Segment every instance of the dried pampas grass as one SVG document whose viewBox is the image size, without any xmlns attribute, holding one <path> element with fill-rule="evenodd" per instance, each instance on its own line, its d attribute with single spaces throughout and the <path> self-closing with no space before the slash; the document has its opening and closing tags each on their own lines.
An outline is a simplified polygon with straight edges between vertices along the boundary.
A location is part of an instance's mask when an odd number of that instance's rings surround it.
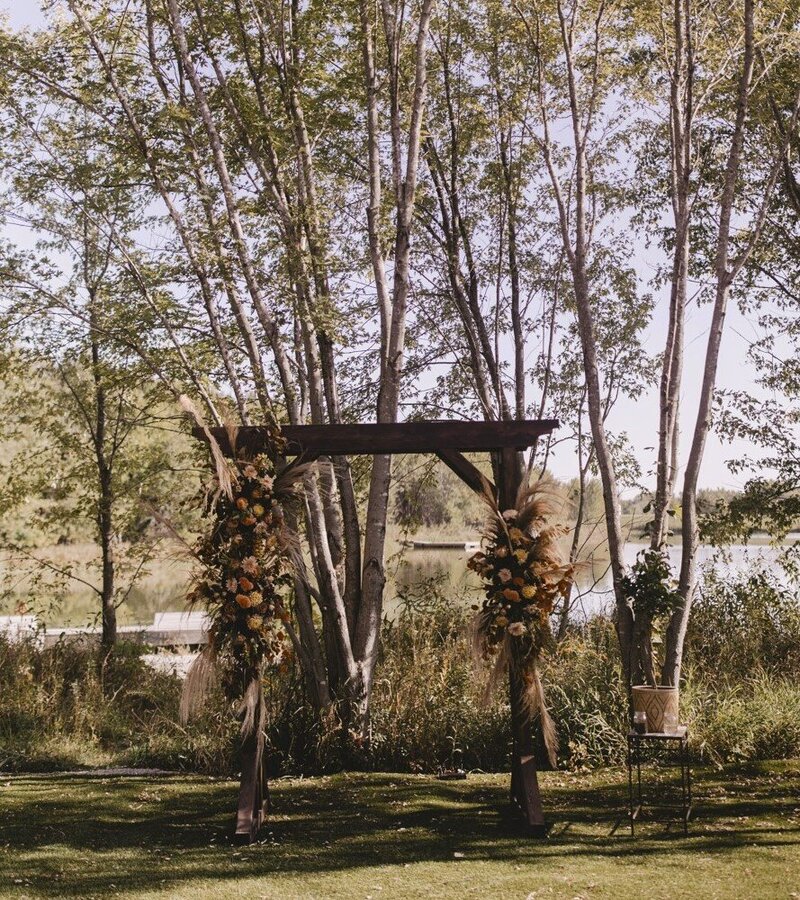
<svg viewBox="0 0 800 900">
<path fill-rule="evenodd" d="M 181 724 L 187 724 L 189 720 L 200 712 L 213 688 L 218 684 L 219 676 L 216 654 L 213 642 L 209 642 L 194 661 L 188 671 L 183 686 L 179 711 Z"/>
</svg>

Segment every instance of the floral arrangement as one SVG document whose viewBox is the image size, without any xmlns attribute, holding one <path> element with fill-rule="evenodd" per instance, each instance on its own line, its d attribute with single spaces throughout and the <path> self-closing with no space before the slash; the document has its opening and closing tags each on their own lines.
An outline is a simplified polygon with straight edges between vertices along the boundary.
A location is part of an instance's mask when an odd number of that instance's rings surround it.
<svg viewBox="0 0 800 900">
<path fill-rule="evenodd" d="M 299 551 L 297 535 L 286 523 L 286 509 L 297 492 L 298 483 L 308 466 L 294 467 L 277 474 L 273 456 L 239 454 L 232 460 L 225 460 L 218 446 L 211 446 L 217 472 L 206 495 L 205 514 L 211 520 L 209 531 L 200 538 L 193 552 L 202 567 L 187 598 L 189 604 L 203 606 L 212 618 L 206 646 L 191 668 L 185 681 L 181 707 L 182 719 L 187 720 L 201 705 L 214 681 L 219 680 L 229 701 L 242 700 L 243 734 L 252 730 L 258 710 L 263 716 L 262 677 L 267 667 L 285 667 L 292 653 L 291 626 L 284 598 L 295 571 L 294 560 Z M 279 452 L 281 439 L 276 428 L 272 443 Z M 231 444 L 235 447 L 235 433 L 231 432 Z"/>
<path fill-rule="evenodd" d="M 546 708 L 538 667 L 540 653 L 552 640 L 549 618 L 557 599 L 568 594 L 574 577 L 574 566 L 565 563 L 558 541 L 567 530 L 562 526 L 548 523 L 555 510 L 552 502 L 541 487 L 524 485 L 519 491 L 515 508 L 501 511 L 492 492 L 486 490 L 484 497 L 490 509 L 490 516 L 484 531 L 484 550 L 473 555 L 468 562 L 468 567 L 480 575 L 485 585 L 485 600 L 476 609 L 473 645 L 477 659 L 494 661 L 490 688 L 514 665 L 525 684 L 525 700 L 532 714 L 540 717 L 545 741 L 552 764 L 556 762 L 557 741 L 554 727 Z"/>
<path fill-rule="evenodd" d="M 264 454 L 250 460 L 240 458 L 229 464 L 233 489 L 231 497 L 218 491 L 210 513 L 213 518 L 211 530 L 198 543 L 196 554 L 203 565 L 203 572 L 187 598 L 191 605 L 203 604 L 213 620 L 208 639 L 218 659 L 225 659 L 228 677 L 246 682 L 264 666 L 286 661 L 289 650 L 285 624 L 288 620 L 281 590 L 290 584 L 293 570 L 291 559 L 297 541 L 286 526 L 280 484 L 276 480 L 273 462 Z M 237 686 L 231 683 L 229 692 L 236 692 Z"/>
</svg>

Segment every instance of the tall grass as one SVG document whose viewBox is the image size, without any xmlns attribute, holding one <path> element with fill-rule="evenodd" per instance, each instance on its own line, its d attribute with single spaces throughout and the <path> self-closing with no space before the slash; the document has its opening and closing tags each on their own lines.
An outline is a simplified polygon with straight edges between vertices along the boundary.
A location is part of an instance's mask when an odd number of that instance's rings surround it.
<svg viewBox="0 0 800 900">
<path fill-rule="evenodd" d="M 505 770 L 509 765 L 510 731 L 506 691 L 484 698 L 484 677 L 473 669 L 467 633 L 468 613 L 460 600 L 449 602 L 430 584 L 420 594 L 406 596 L 403 608 L 384 624 L 372 704 L 370 743 L 355 749 L 331 720 L 321 722 L 306 702 L 300 677 L 295 672 L 268 683 L 270 766 L 274 773 L 328 771 L 345 766 L 398 771 L 429 771 L 461 765 L 468 769 Z M 106 659 L 72 645 L 40 650 L 30 643 L 10 644 L 0 637 L 0 770 L 67 768 L 86 765 L 139 765 L 225 774 L 237 771 L 237 723 L 221 696 L 214 698 L 202 720 L 185 727 L 178 722 L 179 679 L 150 668 L 140 658 L 141 648 L 122 645 Z M 717 762 L 800 756 L 800 688 L 794 667 L 800 641 L 795 604 L 778 602 L 765 588 L 760 594 L 738 583 L 713 582 L 704 589 L 687 643 L 686 677 L 682 689 L 682 717 L 689 724 L 693 754 Z M 621 681 L 617 644 L 612 622 L 600 616 L 571 633 L 543 665 L 548 702 L 560 736 L 560 766 L 578 768 L 620 763 L 624 760 L 628 694 Z"/>
<path fill-rule="evenodd" d="M 97 652 L 72 645 L 40 650 L 31 642 L 10 643 L 0 638 L 0 770 L 34 770 L 103 765 L 138 765 L 218 771 L 230 771 L 235 750 L 235 726 L 219 702 L 210 708 L 202 720 L 186 729 L 177 720 L 180 683 L 175 676 L 155 671 L 140 659 L 141 647 L 121 643 L 114 653 L 102 658 Z"/>
</svg>

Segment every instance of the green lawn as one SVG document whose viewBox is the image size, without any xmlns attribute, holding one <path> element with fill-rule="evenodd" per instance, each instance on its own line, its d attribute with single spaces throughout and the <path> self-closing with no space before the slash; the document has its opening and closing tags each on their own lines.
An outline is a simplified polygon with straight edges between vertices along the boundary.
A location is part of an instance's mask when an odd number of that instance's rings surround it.
<svg viewBox="0 0 800 900">
<path fill-rule="evenodd" d="M 199 900 L 210 898 L 382 898 L 703 898 L 800 898 L 800 760 L 726 772 L 697 770 L 698 815 L 686 837 L 661 823 L 647 822 L 632 840 L 624 822 L 613 832 L 627 800 L 625 773 L 615 769 L 588 775 L 548 773 L 541 780 L 552 827 L 550 838 L 538 841 L 521 835 L 506 806 L 507 775 L 474 775 L 465 782 L 440 782 L 428 776 L 351 774 L 323 778 L 282 780 L 272 785 L 274 811 L 257 845 L 239 848 L 231 843 L 231 825 L 237 790 L 234 782 L 197 777 L 22 776 L 0 780 L 0 898 L 72 897 L 77 898 L 124 897 Z"/>
</svg>

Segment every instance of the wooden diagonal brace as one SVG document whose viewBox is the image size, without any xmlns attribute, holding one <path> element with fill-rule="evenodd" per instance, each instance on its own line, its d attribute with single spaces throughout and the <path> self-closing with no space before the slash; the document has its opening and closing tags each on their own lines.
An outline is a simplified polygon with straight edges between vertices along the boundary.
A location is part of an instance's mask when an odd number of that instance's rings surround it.
<svg viewBox="0 0 800 900">
<path fill-rule="evenodd" d="M 469 487 L 477 493 L 483 494 L 487 488 L 496 494 L 496 488 L 492 481 L 485 476 L 468 460 L 459 451 L 447 449 L 438 449 L 435 454 Z"/>
</svg>

